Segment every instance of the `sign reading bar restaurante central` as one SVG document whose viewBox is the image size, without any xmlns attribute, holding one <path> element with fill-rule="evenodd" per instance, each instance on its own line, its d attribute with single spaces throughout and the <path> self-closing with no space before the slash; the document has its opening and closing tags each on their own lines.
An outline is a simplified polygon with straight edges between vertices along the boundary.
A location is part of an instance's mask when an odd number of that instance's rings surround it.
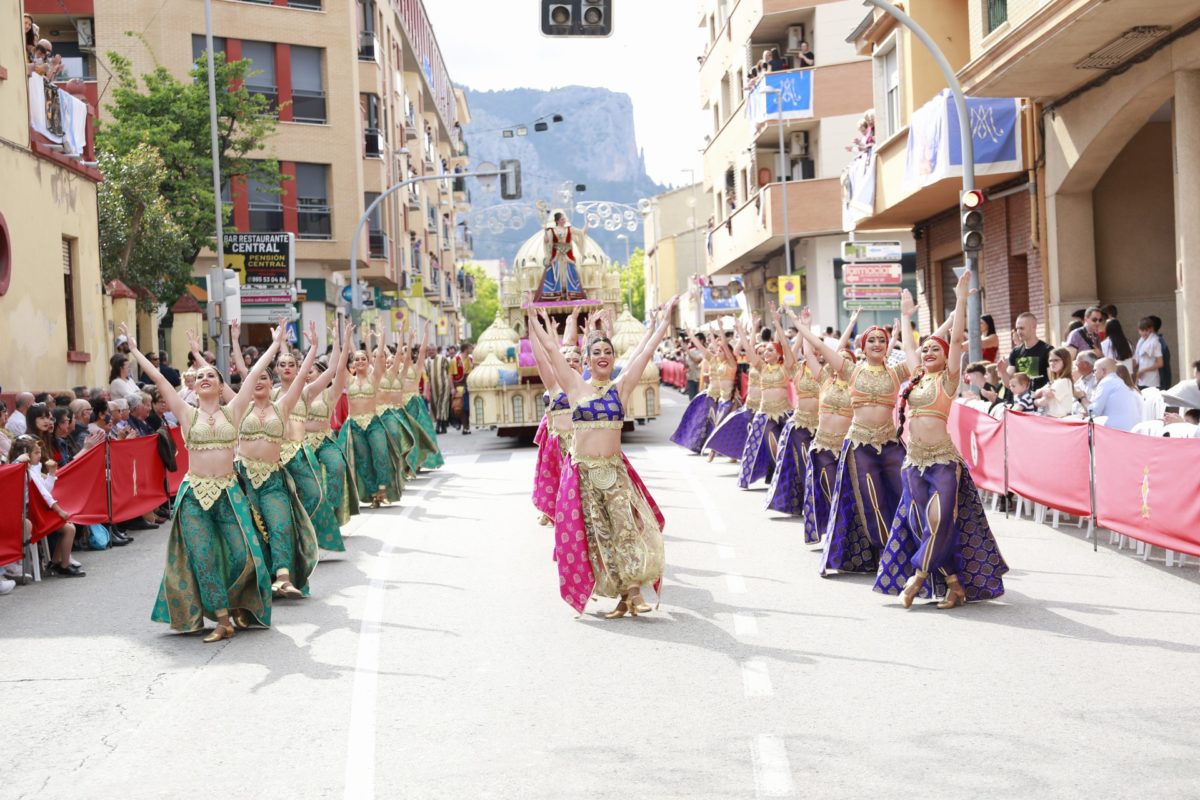
<svg viewBox="0 0 1200 800">
<path fill-rule="evenodd" d="M 294 279 L 294 235 L 290 233 L 229 233 L 224 235 L 225 267 L 239 272 L 241 283 L 247 286 L 272 287 L 290 286 Z"/>
</svg>

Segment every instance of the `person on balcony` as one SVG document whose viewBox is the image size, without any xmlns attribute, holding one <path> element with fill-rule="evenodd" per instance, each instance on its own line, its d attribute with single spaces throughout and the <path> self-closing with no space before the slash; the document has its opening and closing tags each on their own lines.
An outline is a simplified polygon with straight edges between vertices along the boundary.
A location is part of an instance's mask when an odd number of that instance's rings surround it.
<svg viewBox="0 0 1200 800">
<path fill-rule="evenodd" d="M 815 53 L 809 48 L 809 44 L 805 41 L 799 43 L 799 49 L 796 54 L 796 68 L 801 69 L 814 67 L 815 63 Z"/>
<path fill-rule="evenodd" d="M 553 225 L 545 229 L 544 238 L 545 255 L 543 260 L 544 270 L 541 285 L 534 298 L 534 302 L 569 302 L 586 298 L 580 277 L 573 239 L 573 230 L 565 214 L 560 211 L 554 213 Z M 585 218 L 584 227 L 579 231 L 580 247 L 586 242 L 588 224 Z"/>
</svg>

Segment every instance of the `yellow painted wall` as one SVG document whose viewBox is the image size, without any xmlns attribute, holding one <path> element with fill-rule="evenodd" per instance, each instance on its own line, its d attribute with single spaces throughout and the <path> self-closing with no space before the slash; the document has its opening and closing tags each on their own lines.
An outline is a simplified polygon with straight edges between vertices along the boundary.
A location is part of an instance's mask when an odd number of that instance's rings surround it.
<svg viewBox="0 0 1200 800">
<path fill-rule="evenodd" d="M 927 32 L 939 46 L 953 69 L 958 70 L 970 61 L 970 33 L 967 4 L 957 0 L 908 0 L 908 12 Z M 946 81 L 933 58 L 918 40 L 905 33 L 903 89 L 904 119 L 906 125 L 912 113 L 946 87 Z"/>
</svg>

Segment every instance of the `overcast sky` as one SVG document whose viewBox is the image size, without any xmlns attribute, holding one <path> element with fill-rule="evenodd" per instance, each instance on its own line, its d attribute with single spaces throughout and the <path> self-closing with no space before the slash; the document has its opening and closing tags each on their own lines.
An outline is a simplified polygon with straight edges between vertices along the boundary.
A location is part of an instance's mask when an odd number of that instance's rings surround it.
<svg viewBox="0 0 1200 800">
<path fill-rule="evenodd" d="M 705 119 L 699 107 L 697 56 L 702 53 L 702 30 L 697 26 L 698 0 L 614 0 L 614 33 L 610 39 L 549 39 L 542 36 L 539 22 L 540 0 L 424 0 L 452 80 L 478 90 L 521 88 L 549 89 L 569 85 L 600 86 L 632 96 L 637 139 L 644 151 L 649 175 L 660 183 L 681 186 L 690 180 L 683 170 L 694 169 L 700 178 L 700 157 Z"/>
</svg>

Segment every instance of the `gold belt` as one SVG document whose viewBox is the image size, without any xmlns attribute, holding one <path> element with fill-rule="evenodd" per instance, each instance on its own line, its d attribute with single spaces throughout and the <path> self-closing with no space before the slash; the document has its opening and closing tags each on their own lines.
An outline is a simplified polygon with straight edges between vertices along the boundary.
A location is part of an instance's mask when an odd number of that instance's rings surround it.
<svg viewBox="0 0 1200 800">
<path fill-rule="evenodd" d="M 910 438 L 905 459 L 905 466 L 913 466 L 921 470 L 937 464 L 961 463 L 961 457 L 952 440 L 948 438 L 932 444 Z"/>
<path fill-rule="evenodd" d="M 813 444 L 815 448 L 827 450 L 835 454 L 840 453 L 845 439 L 845 435 L 834 433 L 826 429 L 822 429 L 818 426 L 814 437 Z"/>
<path fill-rule="evenodd" d="M 320 447 L 327 438 L 333 438 L 331 429 L 326 431 L 310 431 L 305 433 L 304 444 L 309 446 L 315 449 Z"/>
<path fill-rule="evenodd" d="M 371 422 L 376 416 L 376 414 L 360 414 L 349 417 L 365 431 Z"/>
<path fill-rule="evenodd" d="M 396 404 L 388 402 L 389 403 L 377 403 L 377 413 L 381 413 L 389 410 L 393 410 L 398 407 Z"/>
<path fill-rule="evenodd" d="M 624 468 L 624 460 L 620 454 L 606 457 L 582 456 L 572 453 L 571 458 L 574 463 L 584 468 L 584 472 L 588 480 L 594 488 L 602 491 L 610 489 L 617 483 Z"/>
<path fill-rule="evenodd" d="M 624 420 L 574 420 L 573 427 L 577 430 L 602 429 L 608 429 L 619 430 L 624 427 Z"/>
<path fill-rule="evenodd" d="M 188 471 L 186 478 L 189 486 L 202 509 L 206 511 L 210 509 L 226 490 L 237 484 L 236 474 L 232 473 L 217 477 L 196 475 Z"/>
<path fill-rule="evenodd" d="M 896 426 L 892 423 L 888 422 L 873 426 L 855 420 L 851 424 L 846 437 L 854 445 L 873 446 L 881 453 L 884 445 L 898 441 Z"/>
<path fill-rule="evenodd" d="M 817 430 L 819 422 L 819 416 L 816 412 L 810 411 L 804 411 L 797 407 L 792 414 L 792 419 L 794 426 L 804 428 L 813 431 Z"/>
<path fill-rule="evenodd" d="M 246 475 L 255 489 L 259 489 L 272 475 L 280 470 L 281 466 L 279 462 L 267 462 L 238 456 L 237 460 L 243 467 Z"/>
<path fill-rule="evenodd" d="M 299 453 L 305 443 L 287 440 L 281 446 L 280 460 L 283 465 L 287 464 Z"/>
<path fill-rule="evenodd" d="M 758 412 L 764 414 L 774 420 L 787 416 L 793 409 L 789 400 L 785 399 L 776 400 L 768 402 L 764 398 L 759 402 Z"/>
</svg>

